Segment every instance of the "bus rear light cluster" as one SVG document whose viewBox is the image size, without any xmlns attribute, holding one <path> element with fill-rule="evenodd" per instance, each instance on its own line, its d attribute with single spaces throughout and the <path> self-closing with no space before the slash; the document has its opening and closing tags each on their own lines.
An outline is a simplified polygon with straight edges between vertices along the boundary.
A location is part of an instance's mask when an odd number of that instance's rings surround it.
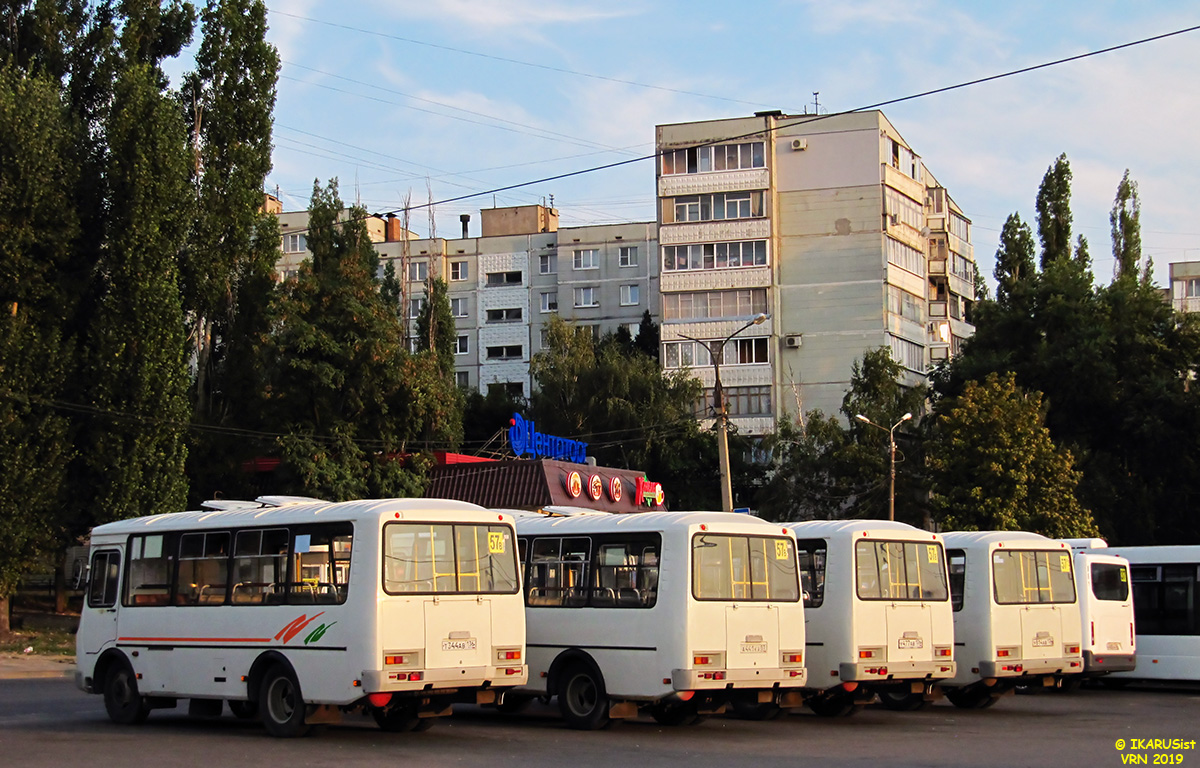
<svg viewBox="0 0 1200 768">
<path fill-rule="evenodd" d="M 868 668 L 863 671 L 868 674 L 877 674 L 885 677 L 888 673 L 888 668 L 885 666 L 882 667 L 874 668 Z"/>
<path fill-rule="evenodd" d="M 407 650 L 403 651 L 384 651 L 384 666 L 390 666 L 421 667 L 421 652 L 418 650 Z"/>
<path fill-rule="evenodd" d="M 1004 665 L 1000 668 L 1004 671 L 1008 671 L 1016 673 L 1020 673 L 1023 672 L 1023 664 L 1017 664 L 1015 665 Z"/>
<path fill-rule="evenodd" d="M 934 648 L 934 656 L 937 658 L 948 658 L 952 656 L 952 648 L 948 646 L 940 646 Z"/>
<path fill-rule="evenodd" d="M 721 680 L 726 679 L 726 671 L 714 671 L 712 672 L 705 672 L 699 675 L 702 679 Z"/>
<path fill-rule="evenodd" d="M 723 668 L 725 665 L 725 657 L 724 653 L 716 652 L 693 652 L 692 656 L 693 660 L 693 665 L 698 667 L 703 666 Z"/>
<path fill-rule="evenodd" d="M 495 655 L 497 662 L 508 662 L 521 660 L 522 656 L 522 651 L 518 649 L 505 648 L 507 649 L 495 649 Z"/>
<path fill-rule="evenodd" d="M 800 676 L 805 673 L 803 670 L 793 669 L 789 671 L 789 677 L 796 677 Z"/>
<path fill-rule="evenodd" d="M 1019 659 L 1021 656 L 1018 649 L 1013 647 L 1008 647 L 1004 648 L 996 648 L 996 659 Z"/>
<path fill-rule="evenodd" d="M 781 657 L 782 664 L 785 666 L 794 665 L 798 665 L 803 663 L 803 652 L 784 652 Z"/>
<path fill-rule="evenodd" d="M 859 648 L 858 653 L 858 657 L 860 660 L 883 659 L 883 650 L 880 648 Z"/>
<path fill-rule="evenodd" d="M 1075 644 L 1065 646 L 1065 650 L 1067 654 L 1072 655 L 1076 655 L 1080 653 L 1080 645 Z"/>
<path fill-rule="evenodd" d="M 521 674 L 522 670 L 521 668 L 505 668 L 505 675 L 516 675 Z"/>
<path fill-rule="evenodd" d="M 389 674 L 388 678 L 399 682 L 406 681 L 421 681 L 423 678 L 423 672 L 419 671 L 412 672 L 402 672 Z"/>
</svg>

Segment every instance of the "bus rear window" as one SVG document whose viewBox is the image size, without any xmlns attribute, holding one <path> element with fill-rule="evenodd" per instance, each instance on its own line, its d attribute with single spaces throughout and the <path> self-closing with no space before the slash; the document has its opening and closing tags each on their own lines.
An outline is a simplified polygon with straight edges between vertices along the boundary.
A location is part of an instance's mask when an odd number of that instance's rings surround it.
<svg viewBox="0 0 1200 768">
<path fill-rule="evenodd" d="M 1130 587 L 1126 567 L 1120 564 L 1112 563 L 1092 563 L 1091 569 L 1092 593 L 1097 600 L 1123 602 L 1128 599 Z"/>
<path fill-rule="evenodd" d="M 780 537 L 710 534 L 697 534 L 693 539 L 693 596 L 699 600 L 797 602 L 800 598 L 796 553 L 792 539 Z"/>
<path fill-rule="evenodd" d="M 904 541 L 859 540 L 855 546 L 857 585 L 857 596 L 863 600 L 946 601 L 949 597 L 942 544 Z"/>
<path fill-rule="evenodd" d="M 1072 603 L 1076 600 L 1070 553 L 1061 550 L 1053 551 L 996 550 L 992 554 L 994 590 L 995 601 L 1000 604 Z"/>
<path fill-rule="evenodd" d="M 446 593 L 489 594 L 513 594 L 518 589 L 518 565 L 511 527 L 492 525 L 409 523 L 400 522 L 384 525 L 384 590 L 390 594 L 442 594 Z"/>
</svg>

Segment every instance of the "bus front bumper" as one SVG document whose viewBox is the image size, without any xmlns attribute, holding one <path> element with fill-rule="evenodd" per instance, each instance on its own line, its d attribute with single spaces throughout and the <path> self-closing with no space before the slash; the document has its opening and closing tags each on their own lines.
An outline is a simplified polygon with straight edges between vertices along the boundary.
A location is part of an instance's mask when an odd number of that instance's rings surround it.
<svg viewBox="0 0 1200 768">
<path fill-rule="evenodd" d="M 504 687 L 524 685 L 528 680 L 528 665 L 506 667 L 485 666 L 439 669 L 412 670 L 406 669 L 364 670 L 361 676 L 361 687 L 365 693 L 374 693 L 420 691 L 428 689 L 449 689 L 489 687 Z M 413 673 L 420 673 L 420 679 L 410 679 Z"/>
<path fill-rule="evenodd" d="M 722 689 L 729 688 L 739 688 L 762 689 L 778 687 L 783 688 L 804 688 L 807 680 L 807 668 L 759 669 L 743 669 L 710 670 L 692 669 L 677 669 L 672 671 L 672 687 L 677 691 Z"/>
<path fill-rule="evenodd" d="M 1136 654 L 1098 654 L 1085 650 L 1083 656 L 1084 672 L 1088 674 L 1097 674 L 1122 671 L 1132 671 L 1136 669 Z"/>
<path fill-rule="evenodd" d="M 1026 675 L 1063 674 L 1077 674 L 1083 671 L 1083 660 L 1079 657 L 1058 657 L 1052 658 L 994 661 L 980 661 L 978 677 L 985 678 L 994 678 L 1017 677 Z"/>
<path fill-rule="evenodd" d="M 845 663 L 839 664 L 839 676 L 842 682 L 862 682 L 866 683 L 880 681 L 942 679 L 954 677 L 956 670 L 956 661 L 898 661 L 894 662 Z"/>
</svg>

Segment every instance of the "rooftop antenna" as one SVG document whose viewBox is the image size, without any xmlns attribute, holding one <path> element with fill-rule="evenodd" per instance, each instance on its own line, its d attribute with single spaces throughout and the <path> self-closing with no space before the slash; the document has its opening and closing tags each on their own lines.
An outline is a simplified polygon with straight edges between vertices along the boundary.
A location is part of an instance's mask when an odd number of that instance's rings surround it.
<svg viewBox="0 0 1200 768">
<path fill-rule="evenodd" d="M 814 114 L 820 114 L 819 97 L 819 91 L 817 92 L 813 92 L 814 102 Z"/>
<path fill-rule="evenodd" d="M 554 207 L 554 195 L 550 193 L 549 198 L 549 206 L 552 210 Z"/>
</svg>

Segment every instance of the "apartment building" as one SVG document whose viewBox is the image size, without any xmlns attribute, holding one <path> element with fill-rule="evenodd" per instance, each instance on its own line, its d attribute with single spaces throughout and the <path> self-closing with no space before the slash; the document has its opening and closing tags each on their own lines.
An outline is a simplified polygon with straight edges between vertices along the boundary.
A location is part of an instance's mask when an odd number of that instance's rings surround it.
<svg viewBox="0 0 1200 768">
<path fill-rule="evenodd" d="M 380 257 L 381 274 L 390 261 L 402 283 L 402 308 L 410 330 L 410 347 L 417 348 L 416 321 L 426 301 L 426 279 L 431 276 L 445 280 L 456 332 L 455 363 L 457 384 L 486 391 L 498 385 L 526 398 L 532 393 L 528 362 L 545 344 L 545 326 L 552 314 L 592 329 L 597 338 L 625 326 L 635 337 L 645 310 L 657 317 L 658 250 L 654 222 L 595 225 L 559 229 L 557 210 L 540 205 L 481 210 L 481 235 L 469 237 L 470 215 L 463 215 L 461 238 L 420 238 L 405 230 L 396 216 L 367 218 L 368 231 Z M 282 279 L 288 277 L 309 256 L 303 234 L 308 212 L 279 213 L 282 235 L 282 256 L 276 267 Z"/>
<path fill-rule="evenodd" d="M 931 365 L 952 354 L 972 330 L 964 315 L 974 296 L 974 266 L 969 220 L 883 113 L 875 111 L 845 115 L 788 115 L 769 111 L 750 117 L 657 126 L 657 182 L 663 363 L 668 368 L 687 366 L 705 383 L 710 403 L 716 375 L 710 354 L 721 347 L 720 374 L 732 421 L 747 435 L 770 432 L 778 418 L 816 410 L 836 415 L 848 386 L 853 364 L 866 351 L 884 345 L 904 367 L 905 384 L 923 383 Z M 764 323 L 749 325 L 760 312 L 769 315 Z"/>
<path fill-rule="evenodd" d="M 1177 262 L 1169 264 L 1169 286 L 1165 291 L 1167 299 L 1175 310 L 1181 312 L 1200 312 L 1200 262 L 1192 262 Z"/>
</svg>

